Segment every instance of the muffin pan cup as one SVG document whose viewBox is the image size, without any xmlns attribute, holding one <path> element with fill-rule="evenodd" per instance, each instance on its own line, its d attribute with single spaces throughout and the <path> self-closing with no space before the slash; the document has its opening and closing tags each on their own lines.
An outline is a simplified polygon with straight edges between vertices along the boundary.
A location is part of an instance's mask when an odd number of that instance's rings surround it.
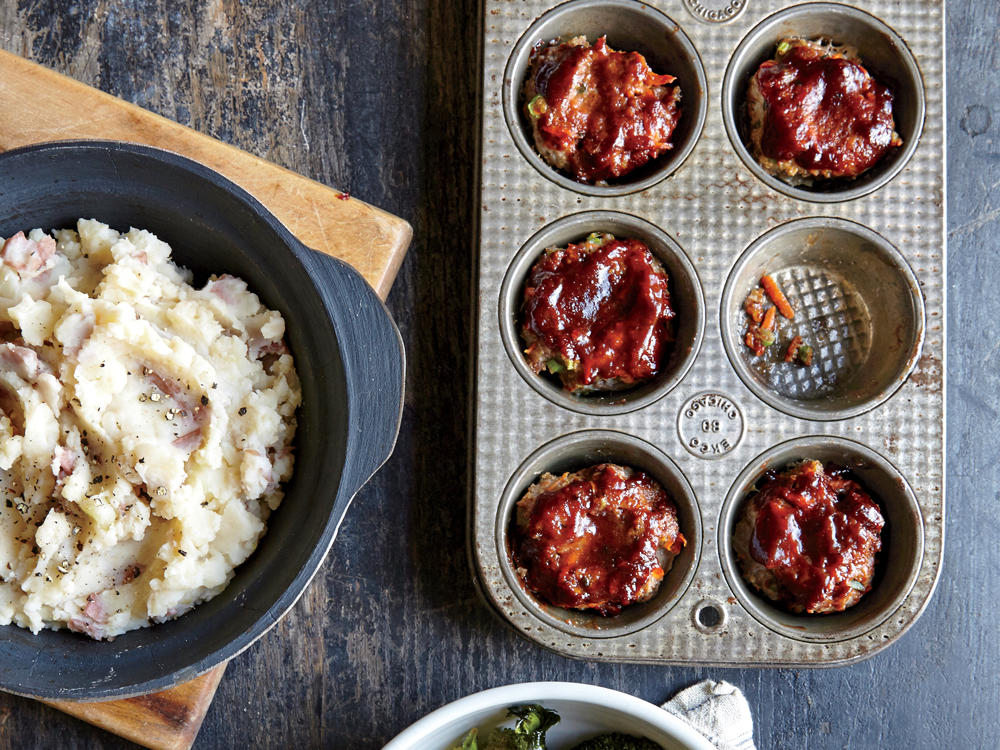
<svg viewBox="0 0 1000 750">
<path fill-rule="evenodd" d="M 708 103 L 705 71 L 695 48 L 676 22 L 653 6 L 633 0 L 571 0 L 544 14 L 522 35 L 510 56 L 503 75 L 502 99 L 505 118 L 514 144 L 521 154 L 542 175 L 563 187 L 589 196 L 606 197 L 621 196 L 648 188 L 677 171 L 695 146 L 704 125 Z M 600 36 L 606 36 L 608 46 L 617 51 L 642 53 L 653 73 L 674 75 L 681 90 L 681 117 L 672 136 L 673 148 L 652 161 L 605 185 L 578 182 L 569 175 L 552 167 L 536 151 L 531 127 L 525 114 L 522 89 L 530 67 L 532 51 L 539 45 L 555 41 L 565 42 L 577 36 L 585 36 L 592 45 Z"/>
<path fill-rule="evenodd" d="M 541 601 L 525 588 L 508 553 L 500 558 L 504 577 L 520 603 L 547 625 L 587 639 L 627 635 L 648 626 L 666 614 L 683 596 L 694 576 L 702 545 L 701 517 L 692 488 L 675 463 L 661 451 L 646 442 L 627 434 L 609 430 L 585 430 L 560 437 L 531 454 L 513 475 L 504 490 L 496 516 L 496 543 L 499 550 L 510 550 L 511 521 L 516 513 L 516 504 L 543 472 L 559 475 L 604 463 L 617 464 L 645 472 L 662 486 L 675 504 L 679 524 L 686 541 L 684 548 L 674 559 L 654 595 L 648 600 L 625 608 L 619 615 L 607 617 L 591 612 L 560 608 Z"/>
<path fill-rule="evenodd" d="M 871 631 L 893 614 L 905 599 L 918 575 L 923 551 L 923 520 L 917 500 L 905 479 L 891 462 L 860 443 L 833 436 L 806 436 L 782 443 L 754 459 L 736 479 L 724 501 L 718 526 L 718 548 L 726 580 L 743 607 L 767 627 L 789 638 L 819 642 L 845 641 Z M 731 540 L 742 509 L 756 483 L 767 470 L 782 471 L 806 457 L 847 469 L 879 506 L 886 524 L 881 533 L 882 548 L 876 558 L 876 571 L 872 588 L 853 606 L 840 613 L 822 615 L 792 614 L 766 598 L 745 581 Z"/>
<path fill-rule="evenodd" d="M 676 241 L 659 228 L 640 218 L 619 212 L 593 211 L 567 216 L 547 226 L 530 238 L 513 258 L 501 285 L 498 314 L 502 341 L 512 364 L 525 382 L 554 404 L 586 414 L 599 415 L 622 414 L 650 405 L 674 388 L 691 367 L 701 346 L 705 320 L 704 299 L 700 283 L 692 263 Z M 525 282 L 533 266 L 548 247 L 565 247 L 569 244 L 581 242 L 592 232 L 607 232 L 619 239 L 631 238 L 643 241 L 667 273 L 671 307 L 675 314 L 674 338 L 661 371 L 649 381 L 627 390 L 577 396 L 566 391 L 557 378 L 537 374 L 528 366 L 523 353 L 525 344 L 521 336 L 522 316 Z"/>
<path fill-rule="evenodd" d="M 917 148 L 925 118 L 925 98 L 923 81 L 918 63 L 902 38 L 887 24 L 864 10 L 837 3 L 807 3 L 789 7 L 764 19 L 743 38 L 733 55 L 726 70 L 722 88 L 722 111 L 727 135 L 744 165 L 758 178 L 770 187 L 793 198 L 823 203 L 839 202 L 856 198 L 872 193 L 890 181 L 902 170 Z M 894 95 L 893 112 L 896 130 L 903 142 L 899 147 L 891 150 L 874 166 L 854 179 L 820 180 L 811 185 L 793 185 L 767 172 L 753 157 L 748 132 L 745 95 L 749 81 L 763 62 L 774 58 L 779 40 L 790 37 L 812 40 L 823 40 L 857 49 L 862 65 L 876 80 L 890 88 Z M 922 3 L 908 3 L 916 8 Z"/>
<path fill-rule="evenodd" d="M 516 4 L 487 0 L 485 7 L 480 212 L 474 336 L 474 436 L 468 537 L 471 565 L 482 596 L 500 617 L 525 638 L 567 656 L 619 662 L 781 666 L 828 666 L 860 660 L 892 644 L 914 623 L 932 596 L 940 569 L 944 523 L 945 278 L 943 100 L 943 6 L 938 0 L 874 0 L 856 13 L 842 5 L 752 0 L 738 17 L 726 23 L 704 23 L 678 3 L 653 2 L 643 12 L 670 15 L 672 38 L 688 40 L 706 72 L 704 128 L 684 161 L 668 178 L 633 184 L 623 191 L 586 191 L 537 161 L 529 138 L 519 139 L 518 99 L 527 48 L 560 35 L 602 31 L 549 22 L 576 7 L 607 24 L 608 44 L 627 51 L 630 41 L 614 38 L 619 28 L 653 26 L 640 14 L 626 24 L 624 7 L 638 4 L 589 0 L 556 6 L 537 0 Z M 770 185 L 748 166 L 727 133 L 723 80 L 727 70 L 767 59 L 770 40 L 751 55 L 743 41 L 776 13 L 787 10 L 790 18 L 815 18 L 820 5 L 850 31 L 858 12 L 892 33 L 859 37 L 860 56 L 873 73 L 892 77 L 899 72 L 882 66 L 886 50 L 912 54 L 922 99 L 914 104 L 904 86 L 897 91 L 904 147 L 889 179 L 854 192 L 801 195 Z M 568 394 L 521 364 L 518 325 L 520 287 L 533 259 L 545 246 L 580 240 L 592 231 L 640 236 L 662 260 L 674 284 L 690 278 L 688 301 L 701 296 L 701 305 L 680 304 L 684 293 L 672 287 L 690 330 L 703 331 L 690 347 L 691 361 L 668 369 L 669 387 L 588 402 Z M 690 542 L 652 601 L 608 618 L 551 608 L 525 591 L 510 565 L 505 536 L 512 507 L 541 473 L 580 469 L 608 455 L 670 481 L 682 531 Z M 846 463 L 870 491 L 887 516 L 885 543 L 873 590 L 843 615 L 791 616 L 761 599 L 739 578 L 729 533 L 744 491 L 763 468 L 806 458 Z M 797 370 L 782 363 L 777 379 L 761 378 L 740 339 L 742 300 L 764 270 L 777 276 L 800 315 L 782 324 L 780 346 L 799 324 L 814 332 L 815 365 Z M 678 73 L 653 63 L 656 72 Z"/>
<path fill-rule="evenodd" d="M 722 339 L 730 361 L 745 386 L 771 406 L 794 417 L 819 420 L 836 420 L 858 415 L 883 403 L 903 384 L 920 356 L 924 333 L 924 306 L 917 279 L 901 254 L 885 238 L 859 224 L 836 218 L 807 218 L 784 223 L 755 240 L 739 258 L 725 282 L 720 305 Z M 798 307 L 792 321 L 778 320 L 778 340 L 764 357 L 756 357 L 742 340 L 749 322 L 742 303 L 764 274 L 770 274 Z M 780 360 L 792 336 L 799 335 L 814 348 L 814 364 L 810 368 Z"/>
</svg>

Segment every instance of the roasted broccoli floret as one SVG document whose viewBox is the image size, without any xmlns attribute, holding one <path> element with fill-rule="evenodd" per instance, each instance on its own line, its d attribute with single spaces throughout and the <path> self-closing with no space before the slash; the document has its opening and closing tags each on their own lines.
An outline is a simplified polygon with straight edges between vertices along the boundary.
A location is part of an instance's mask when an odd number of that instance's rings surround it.
<svg viewBox="0 0 1000 750">
<path fill-rule="evenodd" d="M 473 728 L 453 750 L 546 750 L 545 735 L 548 729 L 560 721 L 558 714 L 539 705 L 525 705 L 508 707 L 508 717 L 517 717 L 518 720 L 514 728 L 496 728 L 490 732 L 482 743 L 478 743 L 478 730 Z"/>
<path fill-rule="evenodd" d="M 648 739 L 619 733 L 609 733 L 589 739 L 575 746 L 572 750 L 663 750 L 660 745 Z"/>
</svg>

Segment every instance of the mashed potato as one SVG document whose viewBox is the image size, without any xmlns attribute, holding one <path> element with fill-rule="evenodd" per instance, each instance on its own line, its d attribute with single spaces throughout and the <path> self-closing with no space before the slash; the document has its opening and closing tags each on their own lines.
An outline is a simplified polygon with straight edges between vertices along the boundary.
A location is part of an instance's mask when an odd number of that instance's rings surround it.
<svg viewBox="0 0 1000 750">
<path fill-rule="evenodd" d="M 64 627 L 102 639 L 177 616 L 219 593 L 265 532 L 267 516 L 282 500 L 280 485 L 292 473 L 291 443 L 301 394 L 292 359 L 284 344 L 283 316 L 264 307 L 242 280 L 229 276 L 214 277 L 200 290 L 190 286 L 191 275 L 171 262 L 169 246 L 147 231 L 133 229 L 123 235 L 94 220 L 79 220 L 76 230 L 20 233 L 0 242 L 0 622 L 32 629 Z"/>
</svg>

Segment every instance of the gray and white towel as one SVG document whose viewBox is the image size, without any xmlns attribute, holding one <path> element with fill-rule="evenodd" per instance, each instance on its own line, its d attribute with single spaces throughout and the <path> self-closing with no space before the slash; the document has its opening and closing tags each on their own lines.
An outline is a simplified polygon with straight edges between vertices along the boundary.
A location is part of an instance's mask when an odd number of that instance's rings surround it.
<svg viewBox="0 0 1000 750">
<path fill-rule="evenodd" d="M 747 700 L 737 687 L 725 681 L 718 682 L 704 680 L 681 691 L 663 705 L 664 709 L 683 720 L 701 733 L 720 750 L 756 750 L 753 740 L 753 720 Z"/>
</svg>

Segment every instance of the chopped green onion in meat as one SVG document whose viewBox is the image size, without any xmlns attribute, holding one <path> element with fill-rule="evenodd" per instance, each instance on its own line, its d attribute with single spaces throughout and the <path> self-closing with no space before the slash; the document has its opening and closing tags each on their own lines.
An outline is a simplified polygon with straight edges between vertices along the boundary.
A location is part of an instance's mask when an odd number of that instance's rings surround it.
<svg viewBox="0 0 1000 750">
<path fill-rule="evenodd" d="M 547 111 L 547 104 L 544 98 L 541 94 L 538 94 L 532 98 L 527 107 L 529 114 L 532 118 L 537 119 Z"/>
</svg>

